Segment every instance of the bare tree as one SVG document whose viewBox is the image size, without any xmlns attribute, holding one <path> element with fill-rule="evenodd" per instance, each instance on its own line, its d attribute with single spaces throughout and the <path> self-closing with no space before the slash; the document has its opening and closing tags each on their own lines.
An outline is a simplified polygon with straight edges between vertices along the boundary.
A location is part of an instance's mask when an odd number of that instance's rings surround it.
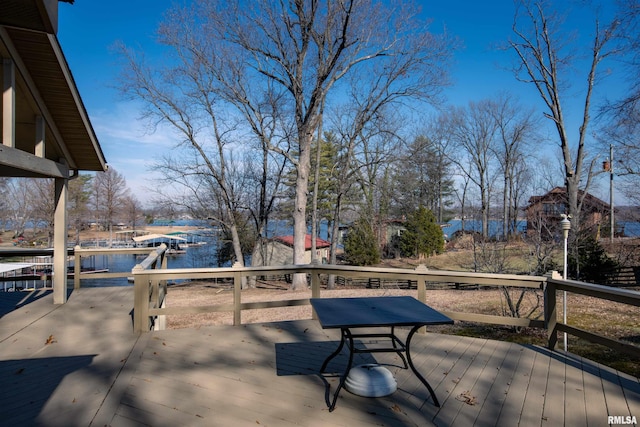
<svg viewBox="0 0 640 427">
<path fill-rule="evenodd" d="M 211 2 L 201 2 L 207 12 L 218 39 L 226 42 L 227 50 L 249 71 L 254 85 L 263 88 L 279 88 L 284 100 L 294 131 L 291 136 L 296 148 L 287 154 L 296 171 L 296 190 L 293 214 L 294 224 L 294 264 L 303 263 L 306 229 L 306 212 L 312 143 L 322 120 L 324 103 L 343 77 L 354 72 L 368 80 L 376 80 L 382 71 L 403 69 L 404 73 L 393 84 L 403 88 L 406 96 L 427 96 L 441 84 L 441 79 L 446 73 L 443 67 L 450 55 L 447 39 L 428 32 L 425 23 L 417 21 L 414 5 L 395 1 L 388 3 L 365 0 L 322 1 L 318 0 L 273 2 L 269 0 L 256 0 L 248 8 L 243 1 L 227 1 L 224 8 L 217 7 Z M 294 289 L 305 287 L 307 281 L 297 275 L 292 285 Z"/>
<path fill-rule="evenodd" d="M 112 237 L 113 225 L 118 216 L 121 212 L 125 198 L 130 194 L 124 176 L 111 167 L 104 172 L 98 172 L 93 181 L 93 203 L 96 213 L 100 215 L 100 219 L 104 227 L 109 231 L 110 235 L 109 240 L 111 245 Z"/>
<path fill-rule="evenodd" d="M 18 237 L 24 234 L 27 223 L 33 219 L 32 215 L 33 213 L 31 208 L 28 185 L 25 185 L 27 179 L 14 179 L 7 181 L 7 191 L 5 200 L 8 204 L 8 215 L 9 221 L 13 230 L 14 237 Z"/>
<path fill-rule="evenodd" d="M 467 108 L 457 108 L 452 110 L 450 129 L 453 141 L 460 147 L 461 157 L 452 159 L 461 169 L 477 187 L 480 197 L 480 203 L 483 238 L 487 238 L 489 234 L 488 230 L 492 182 L 491 175 L 495 170 L 493 163 L 498 126 L 493 116 L 496 107 L 494 102 L 489 100 L 484 100 L 477 102 L 470 102 Z M 466 169 L 467 161 L 471 167 Z"/>
<path fill-rule="evenodd" d="M 5 232 L 10 221 L 10 217 L 9 214 L 11 207 L 8 200 L 9 191 L 9 187 L 10 179 L 6 177 L 0 177 L 0 194 L 7 195 L 0 200 L 0 232 Z"/>
<path fill-rule="evenodd" d="M 586 146 L 591 118 L 592 98 L 598 79 L 598 68 L 604 60 L 618 52 L 614 43 L 620 21 L 615 18 L 603 25 L 599 19 L 594 19 L 592 44 L 588 47 L 570 43 L 572 39 L 567 31 L 561 31 L 562 18 L 552 10 L 548 2 L 522 0 L 517 8 L 513 25 L 514 38 L 508 42 L 516 55 L 518 65 L 514 71 L 517 78 L 521 81 L 532 84 L 536 89 L 546 107 L 544 115 L 552 121 L 558 136 L 558 143 L 562 151 L 564 175 L 568 198 L 568 212 L 572 217 L 573 228 L 578 230 L 580 209 L 579 188 L 582 183 L 587 189 L 592 170 L 591 166 L 585 159 L 587 153 Z M 585 81 L 586 85 L 583 90 L 582 113 L 576 139 L 570 136 L 567 127 L 567 122 L 563 108 L 566 97 L 564 90 L 569 87 L 571 81 Z M 589 59 L 585 72 L 584 80 L 577 79 L 574 74 L 567 73 L 568 68 L 578 66 L 578 53 L 586 50 Z"/>
<path fill-rule="evenodd" d="M 618 20 L 620 26 L 620 30 L 617 34 L 623 56 L 622 57 L 627 73 L 626 80 L 628 89 L 623 97 L 610 103 L 605 108 L 616 117 L 623 121 L 636 117 L 636 123 L 639 112 L 640 104 L 640 0 L 619 0 L 616 2 L 619 9 Z"/>
<path fill-rule="evenodd" d="M 626 91 L 621 99 L 611 100 L 603 109 L 603 122 L 601 132 L 601 141 L 608 151 L 612 144 L 615 151 L 613 162 L 610 166 L 610 172 L 617 176 L 616 188 L 621 191 L 631 203 L 640 204 L 640 196 L 637 190 L 640 180 L 640 51 L 640 0 L 619 0 L 618 4 L 620 12 L 620 25 L 621 29 L 619 33 L 622 52 L 622 62 L 625 72 Z"/>
<path fill-rule="evenodd" d="M 398 140 L 396 136 L 398 125 L 401 121 L 393 111 L 401 106 L 401 102 L 407 95 L 407 86 L 400 83 L 412 62 L 399 61 L 395 67 L 378 71 L 378 79 L 364 80 L 357 75 L 353 75 L 346 79 L 349 86 L 348 101 L 336 106 L 331 110 L 330 127 L 336 135 L 340 153 L 338 163 L 331 169 L 336 184 L 334 188 L 336 200 L 332 217 L 333 229 L 331 235 L 332 250 L 331 255 L 331 263 L 336 263 L 337 236 L 337 227 L 341 220 L 342 209 L 347 194 L 353 191 L 353 184 L 359 182 L 360 194 L 364 196 L 365 210 L 359 214 L 370 220 L 381 219 L 380 213 L 375 207 L 375 192 L 383 165 L 391 163 Z"/>
<path fill-rule="evenodd" d="M 142 215 L 142 207 L 140 202 L 134 195 L 128 194 L 123 198 L 122 205 L 122 211 L 126 224 L 134 230 L 136 229 L 136 224 Z"/>
<path fill-rule="evenodd" d="M 53 229 L 55 208 L 54 197 L 54 181 L 50 179 L 34 178 L 27 178 L 22 184 L 26 186 L 27 191 L 34 231 L 41 227 L 44 228 L 47 234 L 47 247 L 51 247 L 53 240 Z"/>
<path fill-rule="evenodd" d="M 375 208 L 375 198 L 380 170 L 386 160 L 390 161 L 393 144 L 387 121 L 385 117 L 388 113 L 386 107 L 394 103 L 396 95 L 389 86 L 384 85 L 387 89 L 373 88 L 369 91 L 354 90 L 351 94 L 351 101 L 332 110 L 330 120 L 333 138 L 327 142 L 334 142 L 337 152 L 335 163 L 331 168 L 332 189 L 334 198 L 332 216 L 331 245 L 330 264 L 337 263 L 338 227 L 343 218 L 345 208 L 350 207 L 358 210 L 357 217 L 369 223 L 381 217 Z M 329 276 L 328 287 L 334 288 L 334 276 Z"/>
<path fill-rule="evenodd" d="M 435 119 L 430 121 L 427 125 L 427 129 L 432 141 L 434 154 L 436 160 L 434 165 L 436 182 L 436 192 L 437 198 L 436 209 L 433 209 L 439 223 L 444 222 L 444 210 L 448 200 L 453 194 L 453 186 L 454 182 L 452 178 L 452 163 L 450 159 L 449 153 L 453 145 L 451 139 L 447 121 L 442 114 Z"/>
<path fill-rule="evenodd" d="M 175 152 L 159 161 L 157 165 L 164 175 L 163 183 L 170 183 L 173 188 L 179 187 L 184 193 L 181 202 L 197 202 L 190 207 L 194 210 L 200 210 L 212 201 L 217 202 L 204 217 L 215 217 L 231 236 L 236 261 L 243 265 L 244 259 L 238 229 L 236 211 L 240 209 L 240 190 L 243 186 L 237 184 L 237 169 L 232 157 L 238 127 L 236 121 L 226 113 L 220 93 L 218 83 L 212 73 L 218 56 L 215 47 L 207 37 L 206 26 L 187 10 L 176 7 L 159 30 L 161 41 L 170 47 L 175 63 L 163 70 L 152 69 L 130 49 L 122 47 L 121 52 L 127 61 L 127 68 L 123 71 L 122 90 L 128 95 L 145 103 L 145 117 L 154 123 L 167 123 L 177 134 L 178 139 Z M 175 201 L 178 194 L 167 194 L 169 187 L 165 186 L 158 193 Z"/>
<path fill-rule="evenodd" d="M 391 193 L 392 168 L 398 157 L 402 140 L 398 132 L 403 126 L 403 121 L 398 113 L 388 108 L 384 113 L 380 115 L 365 128 L 363 133 L 359 137 L 358 149 L 353 157 L 351 167 L 360 197 L 360 202 L 356 205 L 359 209 L 358 216 L 364 216 L 373 225 L 379 244 L 383 239 L 383 235 L 386 231 L 385 223 L 391 211 Z"/>
<path fill-rule="evenodd" d="M 75 241 L 76 245 L 80 245 L 80 232 L 84 227 L 88 219 L 89 209 L 89 204 L 91 193 L 91 182 L 94 176 L 90 175 L 80 175 L 69 181 L 68 198 L 69 202 L 68 204 L 69 224 L 73 229 L 75 233 Z"/>
<path fill-rule="evenodd" d="M 469 187 L 471 183 L 469 174 L 465 173 L 463 168 L 459 167 L 457 174 L 462 180 L 458 188 L 454 187 L 453 191 L 459 204 L 460 214 L 461 228 L 461 232 L 464 233 L 465 229 L 465 224 L 467 215 L 467 211 L 469 192 Z M 471 168 L 470 162 L 468 165 L 469 169 Z"/>
<path fill-rule="evenodd" d="M 535 121 L 532 111 L 525 108 L 507 94 L 502 94 L 493 101 L 494 108 L 490 111 L 496 123 L 498 144 L 494 148 L 501 166 L 503 179 L 502 216 L 502 224 L 503 239 L 507 240 L 515 231 L 513 226 L 517 219 L 518 206 L 517 191 L 518 177 L 522 174 L 527 164 L 525 160 L 528 155 L 528 150 L 538 141 L 535 132 Z"/>
</svg>

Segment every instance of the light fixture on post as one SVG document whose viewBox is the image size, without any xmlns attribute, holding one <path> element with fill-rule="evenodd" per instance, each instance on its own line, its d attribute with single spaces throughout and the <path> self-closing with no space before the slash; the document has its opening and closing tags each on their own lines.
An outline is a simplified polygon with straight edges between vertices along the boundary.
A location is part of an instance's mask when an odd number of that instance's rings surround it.
<svg viewBox="0 0 640 427">
<path fill-rule="evenodd" d="M 564 245 L 563 257 L 563 279 L 567 281 L 568 259 L 568 239 L 569 231 L 571 228 L 570 215 L 561 214 L 562 219 L 560 223 L 562 228 Z M 566 326 L 567 320 L 567 292 L 563 290 L 563 322 Z M 564 332 L 564 349 L 566 353 L 568 347 L 567 338 L 567 334 L 568 333 Z"/>
</svg>

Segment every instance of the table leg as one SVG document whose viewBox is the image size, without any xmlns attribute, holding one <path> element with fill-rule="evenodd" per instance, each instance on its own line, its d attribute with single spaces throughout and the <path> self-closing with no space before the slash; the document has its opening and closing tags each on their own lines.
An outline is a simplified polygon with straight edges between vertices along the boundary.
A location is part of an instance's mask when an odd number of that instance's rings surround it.
<svg viewBox="0 0 640 427">
<path fill-rule="evenodd" d="M 412 328 L 407 337 L 406 344 L 406 354 L 408 361 L 409 365 L 414 373 L 428 389 L 435 405 L 435 406 L 440 407 L 439 401 L 438 400 L 433 389 L 428 382 L 416 369 L 413 363 L 411 358 L 410 347 L 411 340 L 413 336 L 423 325 L 417 325 Z"/>
<path fill-rule="evenodd" d="M 345 337 L 343 332 L 341 330 L 341 340 L 339 345 L 335 351 L 325 359 L 320 370 L 321 373 L 325 372 L 327 366 L 330 361 L 340 353 L 344 345 L 345 341 Z"/>
<path fill-rule="evenodd" d="M 353 361 L 353 351 L 354 345 L 352 336 L 349 329 L 341 329 L 341 334 L 342 336 L 340 344 L 336 351 L 329 356 L 322 365 L 321 372 L 324 372 L 329 361 L 335 357 L 340 352 L 344 345 L 345 340 L 349 339 L 349 359 L 344 374 L 341 376 L 340 381 L 329 406 L 329 411 L 332 412 L 335 408 L 337 401 L 339 393 L 344 385 L 351 368 Z"/>
</svg>

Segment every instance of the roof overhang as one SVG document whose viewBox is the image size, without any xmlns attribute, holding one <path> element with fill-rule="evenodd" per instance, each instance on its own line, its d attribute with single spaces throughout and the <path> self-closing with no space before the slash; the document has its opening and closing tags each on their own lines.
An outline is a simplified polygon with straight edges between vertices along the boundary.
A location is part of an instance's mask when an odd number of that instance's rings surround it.
<svg viewBox="0 0 640 427">
<path fill-rule="evenodd" d="M 13 60 L 19 80 L 17 87 L 21 102 L 42 116 L 46 124 L 47 145 L 46 157 L 41 160 L 54 162 L 34 173 L 24 169 L 22 174 L 11 173 L 9 164 L 12 160 L 6 156 L 10 151 L 0 152 L 0 176 L 40 176 L 49 169 L 58 169 L 59 163 L 67 166 L 69 170 L 102 171 L 106 170 L 106 160 L 94 131 L 72 75 L 55 33 L 57 25 L 57 0 L 1 0 L 0 5 L 0 54 Z M 21 150 L 34 157 L 32 150 Z"/>
<path fill-rule="evenodd" d="M 2 0 L 0 8 L 0 25 L 10 26 L 53 34 L 57 33 L 58 19 L 58 0 Z"/>
</svg>

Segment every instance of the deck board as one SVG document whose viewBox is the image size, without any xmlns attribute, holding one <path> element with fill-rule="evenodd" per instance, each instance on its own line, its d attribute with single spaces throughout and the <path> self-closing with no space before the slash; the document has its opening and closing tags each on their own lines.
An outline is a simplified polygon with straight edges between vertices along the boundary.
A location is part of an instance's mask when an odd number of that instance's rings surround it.
<svg viewBox="0 0 640 427">
<path fill-rule="evenodd" d="M 550 359 L 546 386 L 544 391 L 545 395 L 543 412 L 542 417 L 542 426 L 555 426 L 564 425 L 564 415 L 568 407 L 565 405 L 567 397 L 566 392 L 566 375 L 564 357 L 558 354 L 554 354 Z M 571 412 L 575 409 L 570 408 Z"/>
<path fill-rule="evenodd" d="M 546 395 L 545 396 L 550 364 L 550 359 L 537 351 L 534 356 L 534 361 L 530 380 L 527 389 L 524 402 L 520 416 L 520 424 L 526 426 L 540 425 L 542 418 Z"/>
<path fill-rule="evenodd" d="M 465 406 L 474 406 L 479 404 L 483 396 L 477 396 L 473 390 L 485 369 L 498 343 L 497 341 L 491 341 L 485 340 L 478 351 L 468 354 L 471 358 L 467 368 L 458 376 L 451 380 L 453 384 L 452 389 L 447 398 L 446 405 L 442 402 L 442 408 L 438 413 L 434 421 L 439 425 L 456 425 L 455 421 L 458 416 L 466 409 Z M 461 423 L 464 425 L 470 425 L 466 423 Z"/>
<path fill-rule="evenodd" d="M 565 373 L 565 403 L 564 401 L 565 412 L 571 412 L 565 417 L 570 419 L 575 425 L 587 425 L 587 411 L 585 397 L 585 388 L 583 372 L 579 369 L 572 369 L 568 367 Z M 568 355 L 564 357 L 564 363 L 569 366 L 570 364 L 576 367 L 581 366 L 577 358 L 573 358 Z"/>
<path fill-rule="evenodd" d="M 15 426 L 162 426 L 166 425 L 303 426 L 420 426 L 605 425 L 608 415 L 640 416 L 640 384 L 637 379 L 569 353 L 553 352 L 538 347 L 434 333 L 416 334 L 411 345 L 415 366 L 433 386 L 442 406 L 437 409 L 424 385 L 409 370 L 401 369 L 401 360 L 396 354 L 357 354 L 356 363 L 378 362 L 388 364 L 398 383 L 398 390 L 388 397 L 363 398 L 342 390 L 334 412 L 327 411 L 327 384 L 332 395 L 347 361 L 346 350 L 334 359 L 323 376 L 318 369 L 339 343 L 339 331 L 321 330 L 317 321 L 307 320 L 234 326 L 217 326 L 133 334 L 131 320 L 132 288 L 93 288 L 74 291 L 65 305 L 53 306 L 51 292 L 17 293 L 0 297 L 0 380 L 3 386 L 0 392 L 0 424 Z"/>
<path fill-rule="evenodd" d="M 508 343 L 499 343 L 491 363 L 488 367 L 495 372 L 487 372 L 483 378 L 482 387 L 474 389 L 474 393 L 480 396 L 487 396 L 487 398 L 475 405 L 473 411 L 469 411 L 465 414 L 466 420 L 463 424 L 467 425 L 482 424 L 488 424 L 495 421 L 500 413 L 510 384 L 513 378 L 521 352 L 517 347 L 519 346 Z"/>
<path fill-rule="evenodd" d="M 495 426 L 512 426 L 521 416 L 529 387 L 532 380 L 534 366 L 537 353 L 533 351 L 527 351 L 527 347 L 518 346 L 520 353 L 517 362 L 510 362 L 516 365 L 514 374 L 505 396 L 505 400 L 496 422 Z"/>
<path fill-rule="evenodd" d="M 630 413 L 630 409 L 633 407 L 638 408 L 640 404 L 633 398 L 630 403 L 625 396 L 625 390 L 622 384 L 626 382 L 624 378 L 620 378 L 618 372 L 611 368 L 599 364 L 599 373 L 602 380 L 608 415 L 619 416 L 635 415 L 638 419 L 638 412 Z"/>
</svg>

